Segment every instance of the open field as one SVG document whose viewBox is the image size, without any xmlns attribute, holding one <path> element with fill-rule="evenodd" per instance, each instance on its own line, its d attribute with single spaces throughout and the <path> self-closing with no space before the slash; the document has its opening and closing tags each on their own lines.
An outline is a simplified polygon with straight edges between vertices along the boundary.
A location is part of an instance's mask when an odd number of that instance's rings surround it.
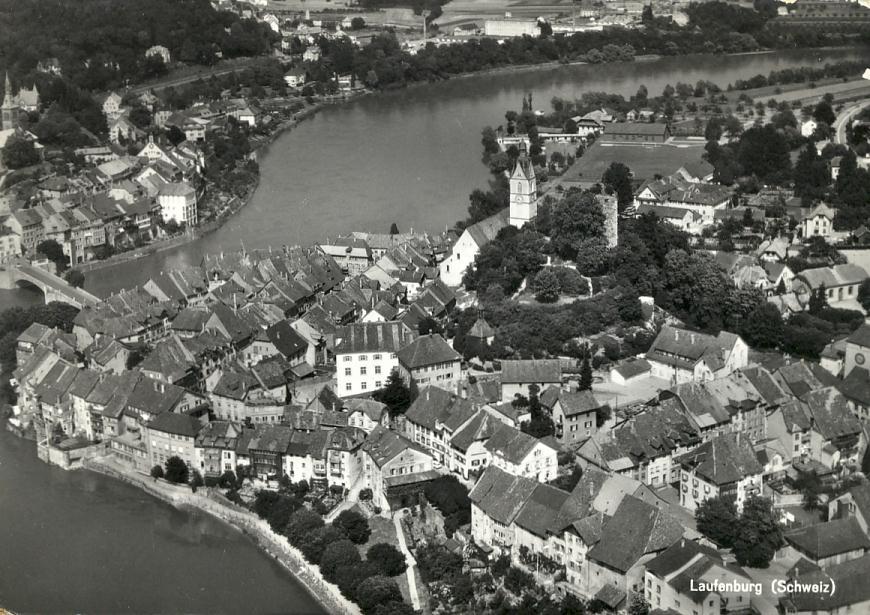
<svg viewBox="0 0 870 615">
<path fill-rule="evenodd" d="M 597 143 L 586 151 L 562 177 L 562 181 L 567 184 L 574 182 L 591 184 L 599 181 L 605 170 L 615 161 L 623 162 L 631 169 L 635 180 L 651 179 L 655 174 L 670 175 L 685 164 L 696 164 L 702 161 L 703 147 L 676 147 L 668 145 L 649 146 L 637 145 L 604 145 Z"/>
</svg>

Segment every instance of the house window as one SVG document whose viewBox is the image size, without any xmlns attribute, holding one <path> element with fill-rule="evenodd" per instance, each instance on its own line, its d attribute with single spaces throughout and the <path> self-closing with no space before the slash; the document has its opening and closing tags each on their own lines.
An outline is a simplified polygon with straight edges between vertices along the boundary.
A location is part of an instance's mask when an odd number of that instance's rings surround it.
<svg viewBox="0 0 870 615">
<path fill-rule="evenodd" d="M 346 355 L 343 357 L 343 361 L 348 362 L 352 360 L 352 357 L 348 355 Z"/>
<path fill-rule="evenodd" d="M 361 388 L 362 390 L 366 390 L 367 388 L 367 384 L 366 382 L 362 382 L 361 384 Z"/>
<path fill-rule="evenodd" d="M 382 356 L 381 354 L 375 354 L 373 357 L 374 360 L 377 361 L 381 360 Z"/>
<path fill-rule="evenodd" d="M 351 376 L 351 368 L 345 368 L 344 372 L 345 376 Z"/>
<path fill-rule="evenodd" d="M 367 368 L 364 366 L 360 368 L 360 375 L 366 375 L 367 373 Z"/>
<path fill-rule="evenodd" d="M 361 361 L 366 361 L 367 359 L 367 355 L 360 355 L 358 360 Z"/>
<path fill-rule="evenodd" d="M 381 367 L 382 366 L 379 365 L 375 366 L 375 374 L 381 374 Z"/>
<path fill-rule="evenodd" d="M 346 391 L 348 391 L 352 390 L 352 383 L 348 382 L 347 384 L 346 382 Z"/>
</svg>

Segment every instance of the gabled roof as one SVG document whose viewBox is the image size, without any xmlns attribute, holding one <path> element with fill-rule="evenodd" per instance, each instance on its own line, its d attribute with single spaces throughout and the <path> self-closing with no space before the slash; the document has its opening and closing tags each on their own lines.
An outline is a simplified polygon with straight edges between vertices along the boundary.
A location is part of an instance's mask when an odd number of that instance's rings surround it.
<svg viewBox="0 0 870 615">
<path fill-rule="evenodd" d="M 848 401 L 835 387 L 827 387 L 806 394 L 801 398 L 807 405 L 814 422 L 813 429 L 823 436 L 826 440 L 832 440 L 846 436 L 858 435 L 861 431 L 861 424 L 859 420 L 850 410 Z"/>
<path fill-rule="evenodd" d="M 786 610 L 790 612 L 820 612 L 831 613 L 842 607 L 867 603 L 870 599 L 870 585 L 867 581 L 867 572 L 870 568 L 870 553 L 863 556 L 816 572 L 812 572 L 800 578 L 801 583 L 809 584 L 816 583 L 833 583 L 836 588 L 832 595 L 824 592 L 796 592 L 786 598 L 782 598 L 781 602 L 787 605 Z"/>
<path fill-rule="evenodd" d="M 815 290 L 824 285 L 828 289 L 849 284 L 857 284 L 868 278 L 868 274 L 863 268 L 858 265 L 850 263 L 846 263 L 828 267 L 824 267 L 802 270 L 796 277 L 805 281 L 811 290 Z"/>
<path fill-rule="evenodd" d="M 147 426 L 149 430 L 155 431 L 188 437 L 196 437 L 202 427 L 202 425 L 198 419 L 187 414 L 170 412 L 163 412 L 150 421 Z"/>
<path fill-rule="evenodd" d="M 438 422 L 445 423 L 451 415 L 460 413 L 467 418 L 471 416 L 471 403 L 451 392 L 433 385 L 427 385 L 420 390 L 416 398 L 405 414 L 406 420 L 434 431 Z"/>
<path fill-rule="evenodd" d="M 530 478 L 514 476 L 494 466 L 489 465 L 469 494 L 470 500 L 476 505 L 489 517 L 496 521 L 505 525 L 511 524 L 540 483 Z"/>
<path fill-rule="evenodd" d="M 595 411 L 603 405 L 597 401 L 591 390 L 586 390 L 582 391 L 563 391 L 559 398 L 559 403 L 565 416 L 568 417 Z"/>
<path fill-rule="evenodd" d="M 479 247 L 483 247 L 493 240 L 502 229 L 508 226 L 509 208 L 505 209 L 489 217 L 466 228 L 465 231 Z"/>
<path fill-rule="evenodd" d="M 514 464 L 521 463 L 534 448 L 540 443 L 553 449 L 553 447 L 542 440 L 525 433 L 506 424 L 502 424 L 496 428 L 484 446 L 491 454 L 499 456 Z"/>
<path fill-rule="evenodd" d="M 661 510 L 633 496 L 627 496 L 621 502 L 614 515 L 604 526 L 599 542 L 588 552 L 587 557 L 603 564 L 624 574 L 644 555 L 662 551 L 681 539 L 684 530 L 680 521 Z"/>
<path fill-rule="evenodd" d="M 692 451 L 678 457 L 675 461 L 683 466 L 694 469 L 697 474 L 709 482 L 721 486 L 736 482 L 745 477 L 760 474 L 763 470 L 751 445 L 748 438 L 729 433 L 719 435 L 704 443 Z"/>
<path fill-rule="evenodd" d="M 817 560 L 842 554 L 858 549 L 870 550 L 870 539 L 865 535 L 858 522 L 854 517 L 849 517 L 797 528 L 784 533 L 785 540 L 800 551 Z"/>
<path fill-rule="evenodd" d="M 460 361 L 462 357 L 439 334 L 430 334 L 420 336 L 399 350 L 397 354 L 400 364 L 411 370 L 436 364 Z"/>
<path fill-rule="evenodd" d="M 533 360 L 502 360 L 501 384 L 548 383 L 561 384 L 561 365 L 559 359 L 535 359 Z"/>
<path fill-rule="evenodd" d="M 428 457 L 428 452 L 421 446 L 395 432 L 378 425 L 368 435 L 362 447 L 378 467 L 382 467 L 387 463 L 406 450 L 413 450 Z"/>
<path fill-rule="evenodd" d="M 336 332 L 336 339 L 335 354 L 348 354 L 368 352 L 397 352 L 412 340 L 413 336 L 402 323 L 391 321 L 380 323 L 357 323 L 339 328 Z"/>
<path fill-rule="evenodd" d="M 277 323 L 266 329 L 266 335 L 278 351 L 285 357 L 293 357 L 306 351 L 308 347 L 307 341 L 298 333 L 292 327 L 290 321 L 286 320 Z"/>
<path fill-rule="evenodd" d="M 483 317 L 479 317 L 471 327 L 466 335 L 468 337 L 483 339 L 495 336 L 495 331 Z"/>
</svg>

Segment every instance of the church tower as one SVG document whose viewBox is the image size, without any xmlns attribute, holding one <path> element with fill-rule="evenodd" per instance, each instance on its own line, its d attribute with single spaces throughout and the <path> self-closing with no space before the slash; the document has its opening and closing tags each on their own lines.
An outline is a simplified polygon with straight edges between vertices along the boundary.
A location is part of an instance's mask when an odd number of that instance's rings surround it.
<svg viewBox="0 0 870 615">
<path fill-rule="evenodd" d="M 15 102 L 12 93 L 11 83 L 7 72 L 5 78 L 4 96 L 2 106 L 0 109 L 0 129 L 7 130 L 16 128 L 18 124 L 18 116 L 19 110 L 18 106 Z"/>
<path fill-rule="evenodd" d="M 536 180 L 533 166 L 526 152 L 525 143 L 521 143 L 519 156 L 510 177 L 509 183 L 510 187 L 510 216 L 509 221 L 511 225 L 520 228 L 537 215 L 537 195 Z"/>
</svg>

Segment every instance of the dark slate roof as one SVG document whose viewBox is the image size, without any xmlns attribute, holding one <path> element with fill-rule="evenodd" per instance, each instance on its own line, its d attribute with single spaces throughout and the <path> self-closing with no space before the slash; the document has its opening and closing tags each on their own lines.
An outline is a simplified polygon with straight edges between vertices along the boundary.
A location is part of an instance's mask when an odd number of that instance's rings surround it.
<svg viewBox="0 0 870 615">
<path fill-rule="evenodd" d="M 339 328 L 336 332 L 336 339 L 335 354 L 346 354 L 372 352 L 397 352 L 413 339 L 413 335 L 399 322 L 392 321 L 381 323 L 358 323 Z"/>
<path fill-rule="evenodd" d="M 438 334 L 430 334 L 421 336 L 404 347 L 397 354 L 400 363 L 410 370 L 435 364 L 461 361 L 461 355 L 457 352 Z"/>
<path fill-rule="evenodd" d="M 147 425 L 150 430 L 156 431 L 189 437 L 196 437 L 202 427 L 202 425 L 198 419 L 187 414 L 168 412 L 163 412 L 156 417 Z"/>
<path fill-rule="evenodd" d="M 838 388 L 847 399 L 856 401 L 860 404 L 866 406 L 870 405 L 870 373 L 867 369 L 855 366 L 849 373 L 843 381 L 839 383 Z"/>
<path fill-rule="evenodd" d="M 465 453 L 474 441 L 486 441 L 501 423 L 499 420 L 490 413 L 484 410 L 480 410 L 450 440 L 451 446 Z"/>
<path fill-rule="evenodd" d="M 520 463 L 532 450 L 538 443 L 543 441 L 510 426 L 503 424 L 496 427 L 491 436 L 483 446 L 491 453 L 503 457 L 512 463 Z"/>
<path fill-rule="evenodd" d="M 777 383 L 770 372 L 764 368 L 759 366 L 744 368 L 741 372 L 751 383 L 765 401 L 769 404 L 776 404 L 788 396 Z"/>
<path fill-rule="evenodd" d="M 602 406 L 596 399 L 590 390 L 578 391 L 562 392 L 559 401 L 564 415 L 569 417 L 594 411 Z"/>
<path fill-rule="evenodd" d="M 266 334 L 268 338 L 280 353 L 285 357 L 292 357 L 304 352 L 307 350 L 308 344 L 304 338 L 292 328 L 290 321 L 285 320 L 277 323 L 266 329 Z"/>
<path fill-rule="evenodd" d="M 204 426 L 199 432 L 196 437 L 196 448 L 217 448 L 235 451 L 238 439 L 242 431 L 241 425 L 227 421 L 214 421 Z"/>
<path fill-rule="evenodd" d="M 697 474 L 716 485 L 724 485 L 735 482 L 749 475 L 760 474 L 763 470 L 747 437 L 739 438 L 739 434 L 722 434 L 704 443 L 697 448 L 677 458 L 676 461 L 686 467 L 694 468 Z"/>
<path fill-rule="evenodd" d="M 660 578 L 664 578 L 673 572 L 682 568 L 698 555 L 702 555 L 713 559 L 720 564 L 722 559 L 716 550 L 693 541 L 683 539 L 673 544 L 646 564 L 646 570 Z"/>
<path fill-rule="evenodd" d="M 832 595 L 820 592 L 807 592 L 795 593 L 781 600 L 782 603 L 788 603 L 798 612 L 833 612 L 839 608 L 864 603 L 870 600 L 870 584 L 867 580 L 870 569 L 870 554 L 800 577 L 800 582 L 805 583 L 829 583 L 833 581 L 837 589 Z"/>
<path fill-rule="evenodd" d="M 508 525 L 514 520 L 539 484 L 537 481 L 529 478 L 513 476 L 494 466 L 488 466 L 469 494 L 469 498 L 489 517 L 502 524 Z"/>
<path fill-rule="evenodd" d="M 388 462 L 404 451 L 410 449 L 415 450 L 421 453 L 428 455 L 427 451 L 419 445 L 393 431 L 386 429 L 378 424 L 368 435 L 362 447 L 369 455 L 377 466 L 381 467 Z"/>
<path fill-rule="evenodd" d="M 287 452 L 294 431 L 292 427 L 281 425 L 257 425 L 247 443 L 247 451 L 259 450 L 279 453 L 283 454 Z"/>
<path fill-rule="evenodd" d="M 485 246 L 496 237 L 499 231 L 508 226 L 509 209 L 505 208 L 499 212 L 466 228 L 465 230 L 479 247 Z"/>
<path fill-rule="evenodd" d="M 845 397 L 833 387 L 827 387 L 806 394 L 801 398 L 807 405 L 814 420 L 814 429 L 820 433 L 825 439 L 834 439 L 845 436 L 856 435 L 861 432 L 861 425 L 859 420 L 851 411 Z"/>
<path fill-rule="evenodd" d="M 542 538 L 546 538 L 548 533 L 554 526 L 561 510 L 566 501 L 570 498 L 572 494 L 546 484 L 538 484 L 515 519 L 515 523 L 524 529 Z"/>
<path fill-rule="evenodd" d="M 412 423 L 434 430 L 437 422 L 445 423 L 451 415 L 463 411 L 466 418 L 470 418 L 471 403 L 446 390 L 436 386 L 430 385 L 422 388 L 417 397 L 405 413 L 406 419 Z"/>
<path fill-rule="evenodd" d="M 856 344 L 860 346 L 870 348 L 870 324 L 864 323 L 850 335 L 847 339 L 848 342 Z"/>
<path fill-rule="evenodd" d="M 625 574 L 643 555 L 662 551 L 673 544 L 681 538 L 684 530 L 680 522 L 662 510 L 632 496 L 626 496 L 621 502 L 614 515 L 603 528 L 601 539 L 588 553 L 587 557 Z"/>
<path fill-rule="evenodd" d="M 508 360 L 502 361 L 501 382 L 514 384 L 531 383 L 561 383 L 561 367 L 559 359 L 539 359 L 537 360 Z"/>
<path fill-rule="evenodd" d="M 483 339 L 495 336 L 495 330 L 490 326 L 486 320 L 480 317 L 475 322 L 465 336 Z"/>
<path fill-rule="evenodd" d="M 619 364 L 615 369 L 623 378 L 628 379 L 650 371 L 651 369 L 649 362 L 644 359 L 631 358 Z"/>
<path fill-rule="evenodd" d="M 798 528 L 784 533 L 785 540 L 800 551 L 817 560 L 849 552 L 858 549 L 870 549 L 870 539 L 864 534 L 858 521 L 853 517 L 848 517 Z"/>
</svg>

